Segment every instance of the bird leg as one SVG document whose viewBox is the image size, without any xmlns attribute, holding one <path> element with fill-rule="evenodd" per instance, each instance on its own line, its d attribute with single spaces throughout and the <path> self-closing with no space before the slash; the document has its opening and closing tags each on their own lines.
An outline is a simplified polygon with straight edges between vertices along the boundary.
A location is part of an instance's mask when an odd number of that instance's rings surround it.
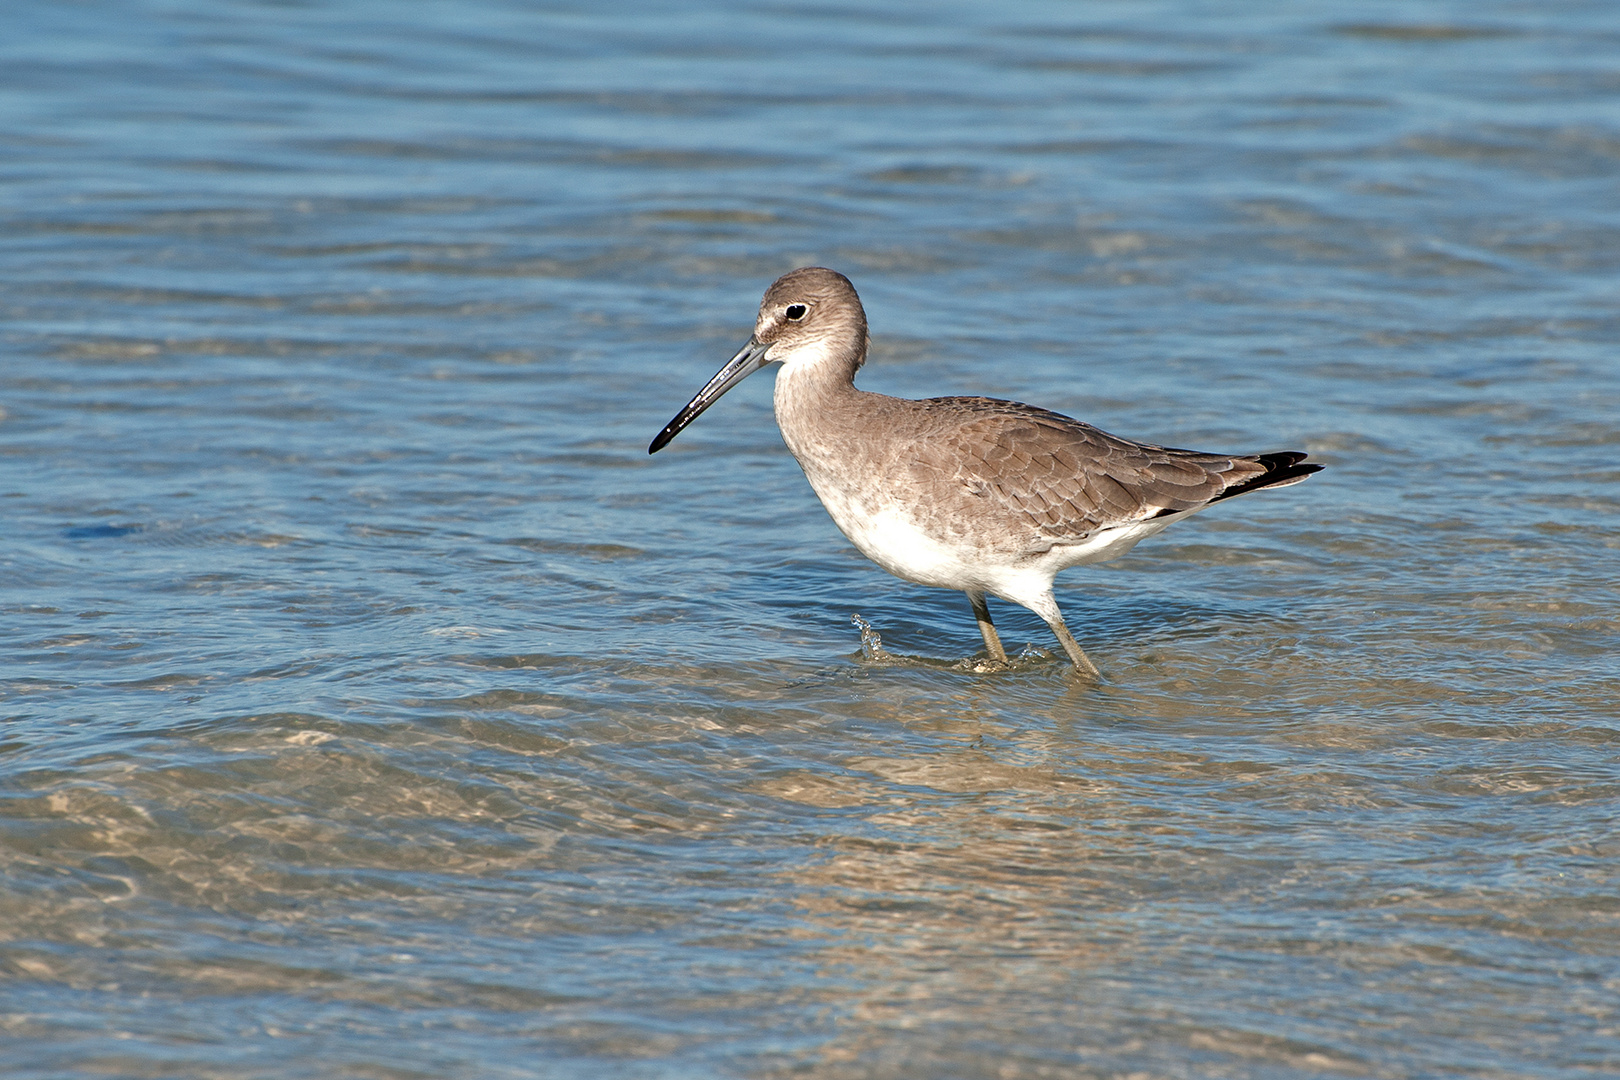
<svg viewBox="0 0 1620 1080">
<path fill-rule="evenodd" d="M 967 594 L 991 659 L 1000 663 L 1007 663 L 1007 657 L 991 618 L 985 598 L 982 593 L 967 592 Z"/>
<path fill-rule="evenodd" d="M 1054 617 L 1047 620 L 1049 626 L 1077 669 L 1088 674 L 1094 679 L 1101 680 L 1101 672 L 1089 659 L 1069 631 L 1060 613 L 1056 613 Z"/>
</svg>

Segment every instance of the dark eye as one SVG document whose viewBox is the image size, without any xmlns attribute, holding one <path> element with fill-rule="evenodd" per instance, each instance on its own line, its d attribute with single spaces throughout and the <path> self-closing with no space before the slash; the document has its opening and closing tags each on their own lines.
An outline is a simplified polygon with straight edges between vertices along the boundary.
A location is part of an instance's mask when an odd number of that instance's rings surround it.
<svg viewBox="0 0 1620 1080">
<path fill-rule="evenodd" d="M 792 321 L 799 321 L 803 319 L 807 313 L 807 306 L 804 304 L 789 304 L 784 313 L 787 320 Z"/>
</svg>

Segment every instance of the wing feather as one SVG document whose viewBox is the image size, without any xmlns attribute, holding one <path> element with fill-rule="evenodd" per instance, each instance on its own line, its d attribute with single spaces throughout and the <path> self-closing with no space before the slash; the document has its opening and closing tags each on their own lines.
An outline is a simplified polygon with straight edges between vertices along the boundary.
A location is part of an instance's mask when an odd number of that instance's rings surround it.
<svg viewBox="0 0 1620 1080">
<path fill-rule="evenodd" d="M 1316 467 L 1297 464 L 1303 454 L 1234 456 L 1204 453 L 1129 441 L 1060 414 L 1015 402 L 973 397 L 950 397 L 918 402 L 926 422 L 912 450 L 912 468 L 984 508 L 976 517 L 1004 533 L 1022 533 L 1021 542 L 1032 552 L 1080 539 L 1098 531 L 1201 508 L 1223 495 L 1301 479 Z"/>
</svg>

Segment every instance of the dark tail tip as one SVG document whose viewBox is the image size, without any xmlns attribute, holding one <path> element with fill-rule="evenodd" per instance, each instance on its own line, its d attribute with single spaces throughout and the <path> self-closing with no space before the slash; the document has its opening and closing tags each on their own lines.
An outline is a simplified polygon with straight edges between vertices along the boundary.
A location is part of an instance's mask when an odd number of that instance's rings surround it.
<svg viewBox="0 0 1620 1080">
<path fill-rule="evenodd" d="M 1267 471 L 1228 488 L 1211 501 L 1227 498 L 1266 488 L 1284 486 L 1300 482 L 1311 474 L 1322 470 L 1325 466 L 1315 463 L 1306 463 L 1307 453 L 1290 451 L 1254 455 L 1253 460 L 1265 467 Z"/>
</svg>

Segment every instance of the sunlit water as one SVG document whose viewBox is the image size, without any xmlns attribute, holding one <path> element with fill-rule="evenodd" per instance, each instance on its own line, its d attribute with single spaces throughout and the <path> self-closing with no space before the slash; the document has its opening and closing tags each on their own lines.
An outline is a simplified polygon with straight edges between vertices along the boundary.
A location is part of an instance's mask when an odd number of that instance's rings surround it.
<svg viewBox="0 0 1620 1080">
<path fill-rule="evenodd" d="M 0 497 L 0 1058 L 7 1077 L 1315 1077 L 1589 1077 L 1620 1067 L 1620 362 L 1620 6 L 1594 3 L 1058 3 L 829 5 L 232 3 L 8 4 L 0 44 Z M 1033 615 L 994 607 L 1016 663 L 988 671 L 965 599 L 889 579 L 838 535 L 778 440 L 765 373 L 735 391 L 653 459 L 646 442 L 746 337 L 764 285 L 809 262 L 846 271 L 865 298 L 876 338 L 863 386 L 909 396 L 980 392 L 1033 401 L 1139 439 L 1220 450 L 1306 449 L 1329 467 L 1304 485 L 1223 505 L 1107 566 L 1065 574 L 1058 595 L 1106 685 L 1076 683 Z"/>
</svg>

